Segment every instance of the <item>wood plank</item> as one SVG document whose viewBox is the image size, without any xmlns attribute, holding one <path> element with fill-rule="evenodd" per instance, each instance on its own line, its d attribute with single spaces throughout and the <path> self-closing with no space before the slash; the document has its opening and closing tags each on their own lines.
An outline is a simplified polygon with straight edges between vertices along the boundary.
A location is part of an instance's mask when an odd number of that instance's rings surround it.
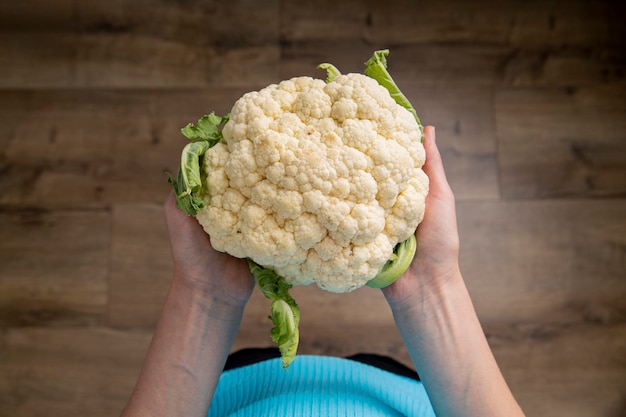
<svg viewBox="0 0 626 417">
<path fill-rule="evenodd" d="M 594 48 L 601 46 L 621 46 L 626 35 L 626 29 L 623 24 L 623 17 L 626 10 L 623 3 L 609 0 L 588 2 L 580 1 L 557 0 L 548 2 L 538 1 L 520 1 L 516 3 L 509 2 L 515 9 L 513 28 L 510 33 L 510 42 L 516 46 L 532 48 L 540 45 L 561 48 L 565 46 L 574 46 Z"/>
<path fill-rule="evenodd" d="M 507 60 L 511 52 L 507 46 L 475 44 L 470 45 L 454 44 L 388 44 L 383 41 L 365 42 L 359 40 L 313 41 L 292 42 L 283 46 L 281 73 L 281 78 L 304 75 L 315 76 L 319 78 L 325 77 L 325 72 L 315 69 L 321 62 L 332 62 L 341 72 L 362 72 L 364 68 L 363 64 L 377 49 L 390 49 L 388 58 L 389 70 L 399 85 L 415 82 L 445 86 L 451 83 L 460 84 L 491 86 L 502 78 L 502 63 Z"/>
<path fill-rule="evenodd" d="M 441 85 L 431 85 L 419 83 L 407 83 L 403 90 L 419 113 L 422 123 L 426 125 L 430 124 L 436 126 L 437 144 L 442 156 L 448 180 L 455 194 L 457 201 L 478 200 L 495 200 L 500 198 L 497 141 L 495 134 L 495 122 L 493 112 L 493 93 L 490 87 L 470 84 Z"/>
<path fill-rule="evenodd" d="M 502 193 L 505 198 L 590 197 L 622 197 L 626 195 L 626 143 L 624 134 L 626 127 L 626 82 L 615 83 L 577 88 L 555 89 L 506 89 L 496 92 L 496 118 L 500 159 Z"/>
<path fill-rule="evenodd" d="M 486 324 L 527 322 L 536 323 L 577 323 L 592 321 L 612 323 L 626 316 L 626 222 L 624 218 L 626 211 L 626 201 L 622 199 L 592 201 L 550 200 L 495 202 L 459 202 L 458 210 L 461 245 L 461 267 L 479 315 Z"/>
<path fill-rule="evenodd" d="M 231 104 L 244 92 L 240 89 L 223 89 L 212 93 L 176 91 L 54 91 L 0 93 L 0 108 L 7 109 L 4 128 L 7 145 L 0 163 L 5 174 L 0 181 L 0 203 L 7 205 L 25 205 L 51 207 L 84 206 L 102 206 L 117 202 L 147 201 L 160 203 L 169 190 L 164 171 L 176 172 L 180 150 L 186 141 L 178 132 L 185 124 L 212 110 L 222 113 L 229 111 Z M 489 88 L 460 86 L 454 94 L 446 87 L 410 83 L 403 87 L 419 110 L 424 122 L 439 125 L 442 150 L 449 163 L 451 183 L 458 184 L 459 198 L 497 198 L 498 190 L 491 106 L 492 98 Z"/>
<path fill-rule="evenodd" d="M 7 146 L 0 150 L 0 204 L 11 206 L 58 207 L 99 207 L 108 206 L 115 202 L 131 202 L 144 201 L 162 203 L 171 188 L 167 183 L 165 172 L 176 172 L 179 164 L 180 152 L 187 140 L 180 134 L 180 128 L 213 110 L 221 114 L 227 113 L 234 102 L 245 90 L 236 88 L 199 91 L 89 90 L 60 90 L 26 92 L 16 91 L 0 92 L 0 114 L 5 114 L 7 124 L 2 128 Z"/>
<path fill-rule="evenodd" d="M 75 16 L 74 2 L 71 0 L 30 0 L 26 2 L 12 2 L 14 3 L 3 2 L 0 6 L 0 27 L 2 27 L 4 32 L 10 32 L 22 30 L 40 30 L 43 28 L 50 28 L 59 29 L 71 23 Z"/>
<path fill-rule="evenodd" d="M 623 322 L 609 325 L 589 323 L 579 325 L 546 327 L 541 325 L 505 330 L 498 336 L 489 338 L 491 346 L 508 383 L 527 416 L 559 417 L 565 415 L 575 417 L 597 416 L 602 417 L 620 417 L 624 415 L 624 401 L 626 391 L 626 326 Z"/>
<path fill-rule="evenodd" d="M 278 45 L 279 3 L 275 1 L 259 3 L 240 0 L 227 4 L 219 2 L 186 1 L 163 3 L 118 0 L 81 3 L 62 1 L 30 7 L 15 3 L 6 3 L 0 6 L 0 26 L 6 29 L 0 34 L 0 54 L 3 58 L 3 64 L 0 68 L 0 87 L 9 88 L 75 87 L 189 87 L 264 84 L 274 81 L 278 70 L 279 49 Z"/>
<path fill-rule="evenodd" d="M 385 3 L 359 0 L 349 0 L 339 3 L 328 0 L 322 0 L 315 3 L 286 2 L 283 8 L 283 37 L 289 41 L 322 41 L 363 40 L 369 43 L 405 44 L 426 43 L 462 43 L 507 44 L 517 47 L 534 47 L 541 45 L 560 47 L 567 45 L 594 47 L 601 45 L 620 45 L 626 34 L 620 18 L 624 13 L 624 5 L 613 1 L 573 2 L 566 0 L 549 1 L 506 1 L 482 0 L 469 2 L 460 0 L 414 2 L 410 0 L 403 0 Z"/>
<path fill-rule="evenodd" d="M 107 283 L 109 268 L 110 213 L 106 211 L 66 211 L 21 210 L 0 212 L 0 324 L 4 326 L 13 325 L 87 325 L 101 322 L 107 303 Z"/>
<path fill-rule="evenodd" d="M 7 328 L 0 335 L 0 379 L 0 401 L 3 415 L 22 417 L 41 415 L 70 417 L 83 415 L 98 416 L 119 415 L 132 392 L 151 338 L 151 333 L 137 331 L 125 332 L 99 328 L 34 328 Z"/>
<path fill-rule="evenodd" d="M 523 201 L 496 203 L 459 203 L 459 212 L 462 242 L 462 267 L 476 306 L 504 372 L 528 415 L 597 415 L 616 416 L 624 370 L 613 366 L 624 354 L 624 344 L 615 340 L 623 337 L 624 301 L 626 297 L 624 235 L 626 231 L 623 214 L 626 207 L 623 201 Z M 588 402 L 571 400 L 574 398 L 593 398 Z"/>
<path fill-rule="evenodd" d="M 623 47 L 606 48 L 600 47 L 592 48 L 564 48 L 556 49 L 546 48 L 524 49 L 520 48 L 513 51 L 502 65 L 503 69 L 502 84 L 518 87 L 561 87 L 566 88 L 594 86 L 599 84 L 618 83 L 624 78 L 623 70 L 626 65 L 626 55 Z"/>
<path fill-rule="evenodd" d="M 113 210 L 113 228 L 111 258 L 110 298 L 108 305 L 108 325 L 118 328 L 151 327 L 156 325 L 173 273 L 173 265 L 162 206 L 143 204 L 117 204 Z"/>
<path fill-rule="evenodd" d="M 415 2 L 402 1 L 391 4 L 354 0 L 343 3 L 338 7 L 310 5 L 286 5 L 284 12 L 288 18 L 283 33 L 287 59 L 301 55 L 301 64 L 288 62 L 282 69 L 288 76 L 307 73 L 316 63 L 328 61 L 339 64 L 348 71 L 362 71 L 361 63 L 374 49 L 391 47 L 393 57 L 403 62 L 396 62 L 394 72 L 400 80 L 408 79 L 447 84 L 451 81 L 481 82 L 520 85 L 586 85 L 622 79 L 624 66 L 623 41 L 626 37 L 626 31 L 618 16 L 623 15 L 624 6 L 616 2 L 510 2 L 478 1 Z M 398 58 L 406 49 L 408 57 Z"/>
</svg>

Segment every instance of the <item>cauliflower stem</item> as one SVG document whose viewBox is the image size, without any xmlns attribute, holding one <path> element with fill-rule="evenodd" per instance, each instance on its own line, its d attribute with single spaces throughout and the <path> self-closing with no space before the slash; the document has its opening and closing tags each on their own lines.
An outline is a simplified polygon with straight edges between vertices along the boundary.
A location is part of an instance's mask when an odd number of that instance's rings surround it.
<svg viewBox="0 0 626 417">
<path fill-rule="evenodd" d="M 329 63 L 323 63 L 318 65 L 318 69 L 322 69 L 327 71 L 327 76 L 326 83 L 329 83 L 333 81 L 337 76 L 341 75 L 340 71 L 333 65 Z"/>
<path fill-rule="evenodd" d="M 299 339 L 299 332 L 298 328 L 300 316 L 300 311 L 294 299 L 290 296 L 289 291 L 293 286 L 285 282 L 283 278 L 272 271 L 263 267 L 248 258 L 248 263 L 257 285 L 267 299 L 271 301 L 271 314 L 269 317 L 272 321 L 274 325 L 271 331 L 272 340 L 278 345 L 281 355 L 283 367 L 287 369 L 296 355 Z"/>
<path fill-rule="evenodd" d="M 195 125 L 190 123 L 181 130 L 182 134 L 191 141 L 182 150 L 180 167 L 175 178 L 167 172 L 168 180 L 174 187 L 177 201 L 177 207 L 189 215 L 196 216 L 206 204 L 203 196 L 207 194 L 207 175 L 203 166 L 204 155 L 210 148 L 223 141 L 221 127 L 229 120 L 230 114 L 222 117 L 212 113 L 202 117 Z M 294 299 L 290 296 L 289 289 L 293 287 L 284 278 L 271 269 L 258 264 L 248 258 L 249 266 L 257 285 L 267 299 L 271 301 L 271 313 L 269 317 L 274 325 L 271 331 L 272 340 L 277 344 L 281 353 L 283 366 L 286 370 L 295 357 L 298 348 L 300 311 Z M 417 245 L 416 239 L 413 234 L 409 239 L 397 244 L 389 260 L 383 265 L 374 278 L 367 282 L 368 287 L 382 288 L 391 284 L 407 270 L 415 254 Z M 365 74 L 387 89 L 396 103 L 408 110 L 414 117 L 423 132 L 422 125 L 415 110 L 396 84 L 387 70 L 387 61 L 388 49 L 375 52 L 365 64 Z M 342 73 L 332 64 L 324 63 L 317 67 L 327 71 L 326 83 L 330 83 Z"/>
<path fill-rule="evenodd" d="M 366 285 L 375 288 L 383 288 L 389 285 L 399 278 L 409 267 L 413 259 L 417 249 L 417 243 L 415 235 L 412 235 L 411 237 L 403 242 L 398 243 L 394 249 L 394 252 L 387 263 L 385 264 L 374 278 L 368 281 Z"/>
</svg>

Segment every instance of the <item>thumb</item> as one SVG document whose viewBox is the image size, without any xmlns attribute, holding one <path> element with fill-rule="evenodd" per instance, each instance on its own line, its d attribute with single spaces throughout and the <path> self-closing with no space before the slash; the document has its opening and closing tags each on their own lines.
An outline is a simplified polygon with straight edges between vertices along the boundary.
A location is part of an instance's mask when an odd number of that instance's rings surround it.
<svg viewBox="0 0 626 417">
<path fill-rule="evenodd" d="M 426 155 L 426 161 L 423 167 L 423 170 L 429 178 L 430 188 L 429 192 L 434 194 L 445 193 L 452 193 L 451 189 L 446 176 L 441 155 L 436 143 L 436 132 L 434 126 L 426 126 L 424 130 L 424 144 Z"/>
</svg>

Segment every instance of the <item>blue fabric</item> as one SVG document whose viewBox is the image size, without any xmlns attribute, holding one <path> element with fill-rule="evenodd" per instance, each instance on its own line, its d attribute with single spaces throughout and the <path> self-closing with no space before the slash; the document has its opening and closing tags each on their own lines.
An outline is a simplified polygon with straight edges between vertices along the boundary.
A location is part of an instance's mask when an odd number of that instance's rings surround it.
<svg viewBox="0 0 626 417">
<path fill-rule="evenodd" d="M 263 417 L 292 416 L 296 417 L 351 416 L 391 416 L 434 417 L 435 415 L 427 395 L 421 382 L 397 375 L 363 363 L 341 358 L 307 355 L 298 355 L 288 370 L 282 369 L 280 358 L 272 359 L 224 372 L 220 378 L 212 404 L 208 413 L 209 417 L 238 416 Z"/>
</svg>

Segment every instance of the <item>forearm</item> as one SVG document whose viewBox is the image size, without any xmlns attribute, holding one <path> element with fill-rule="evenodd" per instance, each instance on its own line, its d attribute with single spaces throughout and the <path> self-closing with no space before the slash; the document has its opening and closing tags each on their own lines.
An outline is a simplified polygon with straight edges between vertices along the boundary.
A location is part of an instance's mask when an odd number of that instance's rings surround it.
<svg viewBox="0 0 626 417">
<path fill-rule="evenodd" d="M 171 285 L 151 344 L 141 373 L 134 392 L 122 416 L 205 416 L 216 386 L 240 323 L 244 308 L 228 305 L 193 287 L 183 280 L 175 278 Z"/>
<path fill-rule="evenodd" d="M 446 282 L 440 285 L 430 286 L 428 290 L 412 296 L 420 298 L 404 305 L 411 306 L 407 308 L 392 308 L 396 322 L 404 339 L 415 366 L 418 371 L 438 416 L 524 416 L 507 386 L 490 349 L 461 276 L 457 269 Z"/>
</svg>

